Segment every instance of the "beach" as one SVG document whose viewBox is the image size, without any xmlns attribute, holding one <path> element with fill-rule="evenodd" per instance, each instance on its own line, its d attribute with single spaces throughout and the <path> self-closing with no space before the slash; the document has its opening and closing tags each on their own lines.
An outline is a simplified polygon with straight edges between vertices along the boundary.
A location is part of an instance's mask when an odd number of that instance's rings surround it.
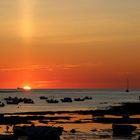
<svg viewBox="0 0 140 140">
<path fill-rule="evenodd" d="M 101 139 L 105 140 L 120 139 L 118 140 L 129 139 L 138 139 L 139 133 L 139 124 L 134 124 L 138 128 L 131 136 L 119 137 L 112 137 L 112 123 L 100 122 L 96 122 L 95 119 L 96 115 L 92 111 L 105 109 L 110 106 L 118 106 L 122 103 L 129 102 L 138 102 L 139 100 L 138 98 L 140 94 L 139 91 L 132 91 L 129 93 L 125 93 L 124 91 L 108 90 L 84 90 L 77 89 L 69 90 L 34 90 L 27 92 L 13 92 L 1 93 L 0 96 L 1 102 L 4 102 L 5 106 L 0 108 L 1 114 L 4 114 L 4 118 L 1 117 L 0 127 L 1 127 L 0 132 L 1 134 L 8 135 L 12 133 L 13 126 L 25 126 L 23 125 L 30 126 L 32 125 L 37 126 L 46 126 L 63 127 L 64 129 L 60 139 L 63 140 L 79 140 L 83 139 L 88 140 L 101 140 Z M 30 98 L 35 102 L 32 104 L 25 104 L 22 102 L 18 104 L 6 104 L 4 99 L 9 96 L 15 98 L 15 97 L 20 98 Z M 47 103 L 45 99 L 40 99 L 41 96 L 56 99 L 60 101 L 57 103 Z M 92 97 L 92 99 L 81 101 L 74 101 L 75 98 L 83 98 L 86 97 Z M 72 98 L 72 102 L 61 102 L 61 98 L 62 99 L 66 97 Z M 115 118 L 115 117 L 119 118 L 119 116 L 111 115 L 105 116 L 111 118 Z M 7 133 L 6 126 L 10 127 L 9 128 Z M 139 118 L 139 114 L 135 117 Z"/>
</svg>

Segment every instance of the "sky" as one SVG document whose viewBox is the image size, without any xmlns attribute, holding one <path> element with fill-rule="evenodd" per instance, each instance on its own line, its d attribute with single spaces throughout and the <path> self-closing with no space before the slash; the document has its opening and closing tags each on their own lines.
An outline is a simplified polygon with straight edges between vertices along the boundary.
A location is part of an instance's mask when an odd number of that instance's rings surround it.
<svg viewBox="0 0 140 140">
<path fill-rule="evenodd" d="M 0 88 L 12 88 L 21 87 L 25 85 L 29 85 L 33 88 L 126 88 L 126 79 L 129 79 L 130 87 L 133 88 L 140 88 L 140 10 L 140 0 L 69 0 L 1 0 L 0 3 Z"/>
</svg>

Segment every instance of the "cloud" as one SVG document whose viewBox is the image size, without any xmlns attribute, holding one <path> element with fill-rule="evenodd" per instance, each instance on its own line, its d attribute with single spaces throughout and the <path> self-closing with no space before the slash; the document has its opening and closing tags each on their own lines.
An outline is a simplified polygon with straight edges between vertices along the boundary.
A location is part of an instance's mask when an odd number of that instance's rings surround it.
<svg viewBox="0 0 140 140">
<path fill-rule="evenodd" d="M 62 65 L 61 67 L 65 69 L 71 69 L 75 68 L 88 67 L 97 67 L 102 65 L 98 63 L 83 63 L 81 64 L 70 64 Z"/>
<path fill-rule="evenodd" d="M 1 68 L 0 71 L 18 71 L 31 70 L 43 70 L 44 69 L 45 70 L 52 71 L 51 67 L 47 66 L 37 65 L 29 65 L 31 66 L 19 67 L 15 67 L 5 68 Z"/>
<path fill-rule="evenodd" d="M 19 71 L 34 70 L 40 70 L 53 71 L 57 69 L 64 69 L 64 70 L 77 68 L 84 67 L 97 67 L 101 65 L 102 64 L 96 63 L 98 64 L 88 63 L 85 63 L 81 64 L 67 64 L 61 65 L 57 64 L 51 65 L 33 65 L 22 67 L 14 67 L 4 68 L 0 68 L 0 71 L 6 72 L 9 71 Z"/>
<path fill-rule="evenodd" d="M 61 80 L 42 80 L 40 81 L 36 81 L 32 82 L 36 85 L 37 88 L 47 87 L 51 87 L 57 83 L 61 82 L 59 81 Z"/>
</svg>

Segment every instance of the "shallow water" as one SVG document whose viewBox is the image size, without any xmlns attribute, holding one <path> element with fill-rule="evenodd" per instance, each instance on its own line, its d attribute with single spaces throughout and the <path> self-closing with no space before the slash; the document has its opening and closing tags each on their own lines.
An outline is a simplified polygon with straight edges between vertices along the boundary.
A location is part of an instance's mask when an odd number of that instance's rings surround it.
<svg viewBox="0 0 140 140">
<path fill-rule="evenodd" d="M 90 110 L 98 108 L 103 108 L 107 106 L 116 104 L 122 102 L 130 102 L 139 101 L 140 92 L 139 90 L 135 91 L 132 91 L 128 93 L 125 92 L 120 90 L 95 90 L 83 89 L 85 90 L 79 89 L 80 90 L 72 89 L 68 90 L 68 89 L 63 90 L 59 89 L 60 90 L 53 89 L 55 90 L 33 90 L 29 92 L 22 92 L 4 93 L 0 93 L 0 99 L 2 102 L 6 102 L 4 100 L 5 97 L 13 96 L 11 97 L 23 97 L 32 98 L 35 102 L 35 104 L 25 104 L 21 103 L 17 106 L 18 105 L 6 105 L 5 107 L 1 108 L 0 107 L 0 112 L 3 113 L 8 112 L 6 113 L 18 112 L 22 112 L 41 111 L 49 111 L 68 110 Z M 94 99 L 90 100 L 88 100 L 81 102 L 77 102 L 73 101 L 72 103 L 63 103 L 59 102 L 58 104 L 49 104 L 44 100 L 40 100 L 39 97 L 41 96 L 46 96 L 50 98 L 60 99 L 66 97 L 77 98 L 77 97 L 81 98 L 86 96 L 90 96 Z"/>
</svg>

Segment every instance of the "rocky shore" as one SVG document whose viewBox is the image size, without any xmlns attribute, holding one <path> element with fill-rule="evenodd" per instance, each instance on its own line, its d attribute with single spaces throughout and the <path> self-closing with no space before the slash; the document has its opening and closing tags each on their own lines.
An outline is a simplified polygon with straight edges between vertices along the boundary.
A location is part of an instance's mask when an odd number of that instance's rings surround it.
<svg viewBox="0 0 140 140">
<path fill-rule="evenodd" d="M 59 133 L 58 138 L 57 136 L 56 140 L 59 140 L 57 138 L 64 140 L 68 137 L 71 140 L 78 140 L 82 138 L 94 140 L 95 139 L 100 139 L 102 136 L 102 139 L 107 138 L 111 140 L 111 137 L 116 137 L 116 134 L 121 137 L 123 134 L 127 134 L 124 136 L 131 136 L 128 134 L 136 134 L 134 135 L 138 138 L 135 139 L 138 139 L 139 133 L 139 127 L 136 125 L 140 124 L 140 110 L 139 112 L 140 103 L 138 102 L 129 103 L 131 102 L 127 103 L 123 103 L 119 105 L 115 106 L 109 106 L 104 109 L 90 110 L 67 111 L 57 111 L 27 112 L 9 113 L 1 114 L 0 117 L 0 125 L 8 126 L 8 127 L 12 128 L 11 132 L 7 135 L 2 134 L 0 137 L 1 140 L 16 140 L 18 134 L 21 137 L 25 136 L 30 140 L 35 139 L 33 140 L 37 140 L 43 135 L 42 133 L 47 134 L 45 133 L 49 130 L 47 129 L 53 130 L 53 132 Z M 31 136 L 27 133 L 29 129 L 32 132 L 36 131 L 40 133 L 35 133 L 35 135 Z M 123 129 L 127 130 L 123 133 L 124 131 L 119 131 Z M 51 138 L 51 140 L 55 140 L 55 139 L 56 138 Z M 88 133 L 84 133 L 87 131 L 88 129 Z M 60 137 L 61 135 L 62 133 L 62 138 Z M 52 132 L 49 135 L 51 134 L 53 136 Z M 7 131 L 9 131 L 8 128 Z"/>
</svg>

